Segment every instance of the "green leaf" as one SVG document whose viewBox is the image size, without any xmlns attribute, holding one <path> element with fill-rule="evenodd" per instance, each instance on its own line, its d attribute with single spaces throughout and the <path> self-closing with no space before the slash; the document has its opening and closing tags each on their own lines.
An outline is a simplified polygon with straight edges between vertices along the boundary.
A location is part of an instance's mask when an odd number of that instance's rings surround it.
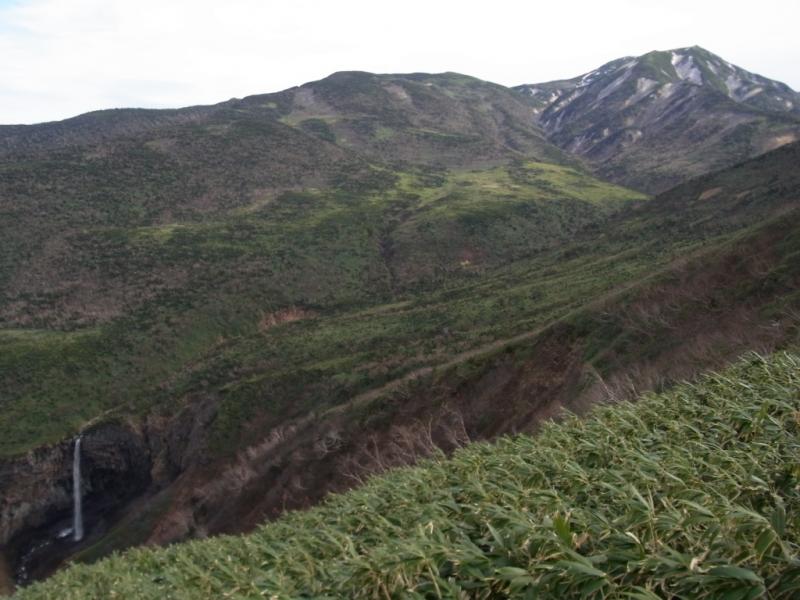
<svg viewBox="0 0 800 600">
<path fill-rule="evenodd" d="M 506 580 L 511 580 L 515 578 L 520 577 L 529 576 L 529 572 L 524 569 L 516 567 L 501 567 L 497 569 L 496 568 L 496 572 L 501 579 Z"/>
<path fill-rule="evenodd" d="M 752 571 L 748 569 L 732 565 L 715 567 L 709 570 L 709 575 L 720 578 L 742 580 L 757 583 L 762 583 L 762 578 Z"/>
<path fill-rule="evenodd" d="M 771 516 L 770 521 L 777 534 L 782 537 L 785 535 L 786 519 L 786 511 L 783 504 L 780 500 L 776 505 L 775 509 Z"/>
<path fill-rule="evenodd" d="M 770 529 L 765 529 L 758 537 L 755 543 L 755 549 L 760 560 L 765 554 L 776 540 L 776 537 L 774 531 Z"/>
<path fill-rule="evenodd" d="M 553 520 L 553 527 L 556 533 L 562 542 L 571 546 L 572 542 L 572 535 L 570 526 L 568 520 L 558 515 Z"/>
<path fill-rule="evenodd" d="M 585 598 L 589 596 L 600 589 L 608 585 L 608 581 L 604 578 L 598 578 L 586 582 L 580 587 L 580 591 L 581 597 Z"/>
<path fill-rule="evenodd" d="M 607 575 L 605 572 L 577 561 L 569 561 L 565 560 L 563 561 L 559 561 L 558 565 L 563 567 L 571 571 L 577 572 L 595 577 L 606 577 Z"/>
</svg>

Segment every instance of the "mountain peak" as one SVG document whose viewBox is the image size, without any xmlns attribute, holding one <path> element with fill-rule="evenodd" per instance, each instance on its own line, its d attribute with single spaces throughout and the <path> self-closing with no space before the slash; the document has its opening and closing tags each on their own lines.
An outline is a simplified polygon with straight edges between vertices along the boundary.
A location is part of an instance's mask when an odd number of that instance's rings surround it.
<svg viewBox="0 0 800 600">
<path fill-rule="evenodd" d="M 562 102 L 566 94 L 579 89 L 606 84 L 597 92 L 605 97 L 614 91 L 609 85 L 615 82 L 621 87 L 625 81 L 635 82 L 635 90 L 632 95 L 639 94 L 636 102 L 650 95 L 670 92 L 662 86 L 691 85 L 706 88 L 723 94 L 732 100 L 762 110 L 800 114 L 800 96 L 784 83 L 772 80 L 732 64 L 714 53 L 698 45 L 668 50 L 655 50 L 637 57 L 626 57 L 609 62 L 595 70 L 572 79 L 548 84 L 518 86 L 532 96 L 539 96 L 536 103 L 541 112 L 556 100 Z M 541 95 L 542 87 L 551 92 L 546 95 Z M 643 88 L 648 91 L 643 96 Z"/>
<path fill-rule="evenodd" d="M 618 182 L 652 192 L 663 191 L 697 169 L 697 173 L 722 167 L 732 155 L 740 160 L 800 138 L 800 95 L 784 84 L 750 72 L 695 44 L 690 47 L 652 51 L 640 56 L 617 59 L 573 79 L 517 87 L 532 106 L 538 122 L 553 141 L 566 150 L 583 156 L 599 165 L 601 174 Z M 651 176 L 642 181 L 640 173 L 651 169 L 663 172 L 663 180 Z M 697 152 L 687 163 L 684 147 Z M 665 149 L 673 154 L 665 156 Z"/>
<path fill-rule="evenodd" d="M 676 52 L 691 53 L 703 56 L 703 55 L 708 56 L 719 58 L 718 56 L 706 49 L 699 45 L 693 45 L 686 47 L 678 48 L 670 50 L 669 52 Z"/>
</svg>

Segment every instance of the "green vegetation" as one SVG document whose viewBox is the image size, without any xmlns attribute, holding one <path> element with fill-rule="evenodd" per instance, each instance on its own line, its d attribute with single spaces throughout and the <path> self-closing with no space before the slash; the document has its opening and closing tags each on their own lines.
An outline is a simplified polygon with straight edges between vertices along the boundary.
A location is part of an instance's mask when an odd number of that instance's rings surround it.
<svg viewBox="0 0 800 600">
<path fill-rule="evenodd" d="M 596 179 L 544 138 L 524 101 L 505 88 L 456 74 L 389 76 L 339 72 L 324 80 L 275 94 L 182 111 L 98 113 L 67 122 L 0 131 L 0 462 L 107 420 L 141 433 L 153 460 L 153 484 L 72 557 L 86 562 L 133 544 L 247 529 L 289 507 L 311 504 L 363 474 L 411 459 L 371 463 L 361 442 L 390 443 L 396 428 L 463 406 L 463 431 L 475 440 L 534 425 L 564 405 L 582 410 L 605 384 L 658 387 L 753 348 L 784 347 L 797 339 L 800 276 L 799 143 L 723 172 L 698 178 L 654 199 Z M 737 573 L 747 588 L 724 589 L 740 600 L 767 587 L 780 597 L 777 550 L 773 539 L 753 559 L 723 539 L 747 545 L 726 529 L 716 538 L 643 528 L 610 488 L 595 489 L 596 480 L 531 471 L 549 454 L 545 446 L 524 438 L 491 447 L 475 446 L 454 460 L 401 473 L 307 515 L 296 515 L 265 533 L 296 527 L 310 559 L 290 552 L 264 533 L 287 564 L 254 552 L 251 559 L 224 562 L 258 537 L 146 554 L 118 583 L 140 593 L 195 597 L 217 586 L 233 595 L 269 590 L 295 598 L 353 585 L 390 596 L 412 587 L 422 596 L 447 595 L 457 585 L 467 594 L 568 593 L 578 584 L 589 595 L 620 596 L 622 589 L 683 594 L 699 575 Z M 376 522 L 358 525 L 353 498 L 373 507 L 381 485 L 407 487 L 381 542 Z M 661 569 L 656 533 L 665 535 L 676 553 L 689 554 L 698 538 L 716 549 L 675 580 Z M 729 484 L 703 479 L 708 496 L 689 496 L 665 478 L 657 488 L 722 517 Z M 520 545 L 516 525 L 504 519 L 512 510 L 557 534 L 566 547 Z M 27 526 L 56 512 L 49 506 L 34 509 L 9 545 L 11 560 L 25 550 Z M 731 161 L 749 144 L 751 131 L 732 130 L 715 154 Z M 342 513 L 341 528 L 314 542 L 307 524 L 330 517 L 331 505 Z M 617 532 L 635 533 L 639 558 L 619 566 Z M 200 548 L 224 548 L 214 569 L 189 566 L 189 556 Z M 580 496 L 580 486 L 621 513 L 608 521 Z M 695 166 L 684 155 L 664 167 L 685 179 Z M 550 501 L 515 488 L 518 477 L 534 490 L 561 489 Z M 402 533 L 393 529 L 407 514 L 428 518 Z M 103 577 L 79 593 L 105 595 Z M 664 161 L 640 151 L 637 160 L 652 161 L 649 178 Z M 378 561 L 394 553 L 402 562 L 362 562 L 368 549 Z M 471 480 L 465 461 L 487 457 Z M 625 472 L 604 472 L 598 480 L 615 485 Z M 563 464 L 582 461 L 564 442 Z M 341 565 L 333 560 L 340 543 L 351 544 Z M 583 425 L 572 422 L 553 432 L 580 431 Z M 62 502 L 62 487 L 54 487 L 49 501 Z M 145 576 L 143 564 L 157 565 L 158 574 Z M 217 568 L 244 582 L 218 579 Z M 173 556 L 185 569 L 157 562 Z M 480 490 L 495 490 L 484 507 Z M 548 429 L 544 444 L 562 439 Z M 425 554 L 410 557 L 418 541 Z"/>
<path fill-rule="evenodd" d="M 333 406 L 420 368 L 445 364 L 455 355 L 553 323 L 621 286 L 639 282 L 683 255 L 724 245 L 731 236 L 756 229 L 773 213 L 791 205 L 798 175 L 793 166 L 799 148 L 791 147 L 725 172 L 694 181 L 654 201 L 639 204 L 600 225 L 595 221 L 637 198 L 626 190 L 598 182 L 567 168 L 528 163 L 479 171 L 400 171 L 392 188 L 381 192 L 349 193 L 316 190 L 283 194 L 253 211 L 201 223 L 98 230 L 74 241 L 70 267 L 100 269 L 109 288 L 119 285 L 129 312 L 104 324 L 63 332 L 14 329 L 13 341 L 0 349 L 4 409 L 0 414 L 0 454 L 11 455 L 70 434 L 105 411 L 139 414 L 149 410 L 171 413 L 190 397 L 214 395 L 219 411 L 210 434 L 214 453 L 230 454 L 262 435 L 260 430 L 247 431 L 244 425 L 267 413 L 276 422 Z M 301 309 L 304 318 L 263 327 L 262 320 L 289 308 Z M 40 315 L 63 302 L 53 293 L 39 300 Z M 612 343 L 605 326 L 597 328 L 595 346 Z M 701 200 L 704 190 L 722 188 L 712 200 Z M 782 252 L 791 255 L 794 242 L 789 237 Z M 581 228 L 586 228 L 574 243 L 563 244 Z M 40 418 L 50 413 L 64 416 L 58 420 Z"/>
<path fill-rule="evenodd" d="M 37 326 L 0 331 L 8 343 L 0 347 L 0 376 L 5 392 L 2 399 L 0 455 L 14 454 L 72 433 L 88 420 L 110 409 L 139 413 L 156 403 L 168 411 L 188 390 L 223 389 L 225 411 L 217 423 L 220 449 L 238 436 L 238 421 L 265 408 L 287 415 L 345 399 L 349 395 L 513 330 L 514 321 L 496 323 L 496 314 L 533 310 L 543 317 L 561 314 L 583 296 L 606 288 L 628 270 L 593 265 L 608 281 L 575 273 L 505 289 L 520 272 L 507 273 L 494 282 L 479 281 L 482 273 L 561 244 L 583 227 L 644 196 L 600 181 L 570 168 L 535 163 L 486 170 L 397 172 L 395 185 L 381 191 L 311 190 L 285 193 L 212 219 L 146 226 L 85 228 L 64 241 L 69 261 L 48 263 L 51 279 L 77 281 L 72 285 L 8 299 L 17 320 Z M 266 329 L 259 324 L 266 315 L 297 307 L 313 318 Z M 367 308 L 408 298 L 409 303 L 372 314 Z M 444 294 L 434 291 L 450 282 L 458 285 Z M 92 281 L 103 281 L 104 294 L 96 294 Z"/>
<path fill-rule="evenodd" d="M 800 509 L 798 452 L 800 448 L 800 356 L 780 352 L 768 359 L 753 355 L 725 371 L 658 395 L 647 395 L 637 402 L 595 409 L 587 419 L 570 418 L 544 427 L 535 438 L 522 436 L 466 447 L 449 460 L 441 458 L 376 478 L 358 490 L 330 498 L 319 508 L 289 515 L 244 537 L 224 537 L 157 550 L 137 549 L 90 566 L 76 566 L 19 592 L 18 598 L 195 598 L 200 597 L 347 598 L 567 598 L 793 598 L 800 594 Z"/>
</svg>

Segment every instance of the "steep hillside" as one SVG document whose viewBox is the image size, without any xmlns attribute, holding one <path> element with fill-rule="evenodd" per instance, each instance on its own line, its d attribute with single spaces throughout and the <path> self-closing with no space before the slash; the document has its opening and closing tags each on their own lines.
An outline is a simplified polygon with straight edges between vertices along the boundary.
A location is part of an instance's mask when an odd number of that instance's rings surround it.
<svg viewBox="0 0 800 600">
<path fill-rule="evenodd" d="M 89 560 L 134 543 L 160 543 L 228 531 L 247 530 L 287 509 L 316 503 L 326 491 L 346 489 L 368 474 L 423 457 L 437 447 L 450 449 L 466 441 L 533 427 L 565 405 L 578 411 L 599 399 L 651 388 L 726 362 L 751 347 L 768 349 L 797 340 L 800 232 L 796 163 L 800 145 L 793 144 L 727 171 L 702 178 L 615 216 L 598 230 L 586 229 L 579 242 L 483 272 L 460 265 L 444 283 L 394 302 L 316 307 L 298 304 L 266 311 L 241 289 L 190 302 L 160 300 L 145 311 L 102 327 L 65 332 L 22 330 L 4 332 L 4 388 L 13 394 L 2 412 L 7 455 L 0 475 L 9 493 L 0 507 L 1 525 L 16 565 L 24 553 L 30 569 L 40 560 L 28 550 L 69 519 L 69 439 L 20 455 L 28 447 L 82 429 L 85 437 L 87 527 L 92 532 L 82 544 L 63 543 L 38 564 L 44 574 L 66 554 Z M 37 498 L 22 513 L 14 509 L 24 497 Z"/>
<path fill-rule="evenodd" d="M 175 515 L 193 478 L 200 487 L 216 469 L 225 470 L 249 444 L 265 442 L 273 428 L 326 409 L 431 363 L 441 363 L 495 335 L 484 311 L 497 303 L 492 287 L 464 289 L 457 294 L 467 305 L 454 311 L 446 291 L 453 283 L 476 282 L 502 265 L 550 251 L 644 195 L 594 179 L 547 140 L 531 120 L 531 109 L 511 90 L 455 74 L 390 76 L 343 73 L 284 92 L 177 111 L 104 111 L 59 123 L 0 129 L 5 149 L 0 165 L 0 228 L 4 243 L 0 260 L 0 408 L 0 540 L 20 582 L 48 573 L 65 556 L 81 550 L 92 556 L 154 536 L 154 541 L 183 539 L 210 527 Z M 70 435 L 83 430 L 87 538 L 78 545 L 59 535 L 71 510 Z M 554 315 L 564 306 L 534 297 L 537 310 Z M 127 529 L 139 509 L 151 515 Z"/>
<path fill-rule="evenodd" d="M 312 368 L 318 374 L 302 376 L 311 392 L 311 382 L 349 373 L 348 389 L 408 369 L 434 350 L 423 338 L 447 324 L 438 324 L 447 309 L 432 313 L 426 303 L 411 311 L 415 302 L 406 290 L 422 278 L 440 286 L 450 280 L 479 279 L 483 270 L 546 250 L 601 214 L 638 197 L 627 190 L 604 184 L 573 170 L 530 162 L 510 169 L 452 173 L 428 186 L 413 176 L 399 186 L 375 195 L 309 192 L 282 195 L 266 208 L 207 223 L 130 228 L 100 228 L 70 237 L 51 264 L 29 261 L 25 274 L 30 285 L 48 286 L 38 294 L 23 295 L 7 309 L 8 321 L 21 314 L 14 326 L 0 331 L 5 343 L 0 359 L 5 390 L 0 452 L 7 454 L 58 438 L 101 411 L 118 405 L 151 403 L 156 386 L 166 386 L 186 368 L 197 370 L 196 362 L 224 356 L 228 338 L 236 344 L 245 339 L 259 355 L 267 352 L 278 373 Z M 388 336 L 370 328 L 370 306 L 391 301 L 405 290 L 397 310 L 382 311 L 374 319 L 400 317 Z M 295 351 L 269 339 L 283 339 L 281 323 L 308 319 L 312 339 L 285 338 Z M 386 365 L 375 364 L 403 338 L 411 343 Z M 235 371 L 264 370 L 265 355 L 249 366 L 243 361 Z M 64 420 L 38 419 L 32 415 L 64 410 Z M 340 353 L 350 335 L 352 358 L 345 363 Z M 350 332 L 351 315 L 363 312 L 368 316 Z M 47 324 L 65 326 L 67 330 L 43 329 Z M 476 333 L 469 327 L 459 335 L 469 338 Z M 228 377 L 228 367 L 211 378 Z M 524 185 L 525 175 L 540 185 Z M 231 358 L 231 367 L 242 358 Z"/>
<path fill-rule="evenodd" d="M 543 136 L 522 96 L 504 88 L 460 75 L 342 73 L 283 92 L 179 111 L 116 111 L 96 113 L 62 123 L 0 130 L 5 150 L 0 161 L 0 483 L 0 545 L 21 583 L 47 575 L 69 557 L 87 562 L 129 545 L 165 543 L 252 528 L 290 508 L 313 505 L 327 492 L 344 490 L 373 473 L 475 440 L 535 427 L 565 406 L 580 410 L 596 401 L 662 385 L 727 362 L 749 348 L 772 349 L 796 342 L 799 305 L 800 143 L 789 144 L 747 162 L 690 181 L 653 199 L 593 177 Z M 86 538 L 70 539 L 75 434 L 81 433 Z"/>
<path fill-rule="evenodd" d="M 616 60 L 584 75 L 568 80 L 516 87 L 535 107 L 538 122 L 558 146 L 589 160 L 600 176 L 647 192 L 659 192 L 699 174 L 717 170 L 800 138 L 800 96 L 784 84 L 750 73 L 699 47 L 691 47 Z"/>
<path fill-rule="evenodd" d="M 507 88 L 456 74 L 379 76 L 366 73 L 337 73 L 321 81 L 277 93 L 175 111 L 100 111 L 58 123 L 0 128 L 4 153 L 0 159 L 0 235 L 5 240 L 0 260 L 0 317 L 5 326 L 54 326 L 62 328 L 101 322 L 140 307 L 140 298 L 178 287 L 198 289 L 192 273 L 225 278 L 235 255 L 239 272 L 270 267 L 240 261 L 243 243 L 230 241 L 230 235 L 261 240 L 258 252 L 270 252 L 279 245 L 286 254 L 292 236 L 276 244 L 273 233 L 289 220 L 336 221 L 366 198 L 391 200 L 363 218 L 358 253 L 394 255 L 394 243 L 387 231 L 403 224 L 405 241 L 414 237 L 409 220 L 427 228 L 451 209 L 480 222 L 493 209 L 474 200 L 481 194 L 512 197 L 518 209 L 521 196 L 554 200 L 515 214 L 534 242 L 518 237 L 510 243 L 541 248 L 570 235 L 584 223 L 601 218 L 620 196 L 613 191 L 604 207 L 597 183 L 587 179 L 585 198 L 577 187 L 584 173 L 567 174 L 563 187 L 555 170 L 538 169 L 543 174 L 532 187 L 532 162 L 581 168 L 547 140 L 531 119 L 532 110 Z M 476 247 L 456 249 L 446 260 L 479 262 L 494 244 L 474 235 Z M 362 261 L 360 289 L 372 291 L 371 281 L 383 275 L 380 255 Z M 148 241 L 179 242 L 181 258 L 149 259 Z M 198 236 L 219 255 L 227 252 L 227 264 L 208 264 L 198 246 Z M 426 274 L 448 268 L 434 262 L 416 261 Z M 455 222 L 447 237 L 464 230 Z"/>
<path fill-rule="evenodd" d="M 158 550 L 137 550 L 93 565 L 72 568 L 18 593 L 19 599 L 133 597 L 138 598 L 253 597 L 373 598 L 378 597 L 488 598 L 507 597 L 545 598 L 586 597 L 794 598 L 800 593 L 797 553 L 800 542 L 797 452 L 800 445 L 797 416 L 800 405 L 800 357 L 781 353 L 765 359 L 754 355 L 719 374 L 628 404 L 597 409 L 584 420 L 570 418 L 544 427 L 536 437 L 503 438 L 495 445 L 473 444 L 450 459 L 433 461 L 374 479 L 357 491 L 331 498 L 317 509 L 288 516 L 245 537 L 226 537 Z"/>
<path fill-rule="evenodd" d="M 212 296 L 237 297 L 235 303 L 259 302 L 260 310 L 268 312 L 299 303 L 313 309 L 390 299 L 421 286 L 429 286 L 465 271 L 478 271 L 547 249 L 569 239 L 579 229 L 644 196 L 595 179 L 578 170 L 545 163 L 519 161 L 512 164 L 477 170 L 367 168 L 362 180 L 348 180 L 339 185 L 279 192 L 264 192 L 244 205 L 198 218 L 181 216 L 177 204 L 170 219 L 162 222 L 116 215 L 101 192 L 96 213 L 90 205 L 47 201 L 9 202 L 1 226 L 5 235 L 5 284 L 0 300 L 0 322 L 7 327 L 72 329 L 95 325 L 165 302 L 208 302 Z M 170 186 L 154 186 L 168 203 Z M 132 208 L 124 203 L 119 212 Z"/>
<path fill-rule="evenodd" d="M 512 431 L 528 431 L 566 406 L 577 412 L 599 400 L 626 397 L 697 373 L 700 369 L 723 365 L 749 348 L 769 349 L 798 341 L 800 309 L 800 261 L 800 217 L 795 186 L 791 202 L 757 201 L 730 212 L 721 198 L 714 221 L 702 218 L 709 205 L 686 201 L 686 221 L 659 210 L 619 220 L 614 235 L 601 239 L 591 238 L 549 260 L 519 263 L 476 284 L 456 288 L 410 307 L 391 307 L 387 313 L 364 315 L 347 325 L 374 323 L 376 331 L 397 331 L 429 316 L 434 319 L 432 355 L 408 373 L 356 395 L 344 395 L 335 407 L 308 415 L 301 412 L 282 421 L 263 419 L 235 438 L 252 440 L 247 450 L 236 455 L 236 469 L 203 467 L 211 476 L 187 475 L 170 499 L 172 506 L 157 535 L 180 535 L 188 513 L 190 527 L 205 527 L 209 532 L 246 530 L 289 507 L 313 504 L 328 490 L 342 491 L 369 473 L 408 463 L 438 447 L 449 449 L 464 442 Z M 252 414 L 254 400 L 276 389 L 272 376 L 232 389 L 221 407 L 227 415 Z M 310 335 L 311 327 L 325 339 L 344 339 L 342 325 L 327 335 L 328 326 L 319 322 L 291 330 L 292 335 Z M 259 441 L 257 433 L 268 422 L 270 434 Z M 231 500 L 231 490 L 240 490 L 237 501 Z M 740 217 L 758 224 L 743 225 Z M 238 354 L 237 364 L 249 361 Z M 261 352 L 250 346 L 253 358 Z"/>
</svg>

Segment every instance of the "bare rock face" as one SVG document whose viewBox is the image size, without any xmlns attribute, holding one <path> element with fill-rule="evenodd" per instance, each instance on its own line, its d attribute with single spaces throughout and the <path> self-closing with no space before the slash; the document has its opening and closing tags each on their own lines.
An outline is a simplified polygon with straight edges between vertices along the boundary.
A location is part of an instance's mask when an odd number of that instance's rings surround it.
<svg viewBox="0 0 800 600">
<path fill-rule="evenodd" d="M 150 482 L 150 451 L 141 432 L 117 424 L 104 424 L 84 432 L 82 446 L 83 489 L 86 509 L 91 509 L 92 505 L 113 507 L 122 503 L 144 490 Z"/>
<path fill-rule="evenodd" d="M 207 432 L 216 415 L 217 407 L 216 397 L 194 399 L 175 415 L 171 417 L 152 415 L 147 416 L 144 426 L 145 434 L 152 458 L 152 478 L 155 485 L 160 488 L 170 483 L 193 464 L 202 463 L 206 460 L 207 442 Z"/>
<path fill-rule="evenodd" d="M 56 445 L 36 448 L 23 456 L 7 460 L 0 461 L 0 545 L 6 545 L 17 534 L 25 529 L 39 527 L 46 523 L 50 514 L 68 510 L 71 504 L 71 464 L 72 458 L 70 441 L 66 440 Z"/>
<path fill-rule="evenodd" d="M 21 456 L 0 460 L 0 554 L 6 557 L 17 583 L 23 584 L 49 575 L 68 558 L 104 540 L 106 536 L 133 507 L 147 504 L 146 500 L 170 485 L 188 469 L 206 461 L 207 430 L 216 413 L 215 398 L 198 398 L 170 417 L 151 415 L 141 421 L 120 421 L 100 422 L 85 428 L 81 434 L 81 485 L 85 538 L 80 543 L 72 540 L 73 496 L 73 456 L 75 439 L 66 439 L 52 445 L 39 447 Z"/>
<path fill-rule="evenodd" d="M 699 47 L 691 47 L 618 59 L 576 78 L 516 87 L 533 107 L 537 122 L 556 145 L 587 160 L 597 173 L 606 179 L 652 193 L 664 191 L 695 176 L 722 169 L 800 138 L 800 95 L 784 84 L 746 71 Z"/>
<path fill-rule="evenodd" d="M 72 473 L 74 440 L 65 440 L 54 445 L 37 448 L 22 456 L 0 462 L 0 547 L 5 546 L 18 579 L 23 583 L 40 573 L 50 571 L 75 549 L 69 534 L 73 508 L 73 484 Z M 82 433 L 81 456 L 83 512 L 87 529 L 143 492 L 151 482 L 151 467 L 150 450 L 142 433 L 128 424 L 104 423 L 89 428 Z"/>
</svg>

